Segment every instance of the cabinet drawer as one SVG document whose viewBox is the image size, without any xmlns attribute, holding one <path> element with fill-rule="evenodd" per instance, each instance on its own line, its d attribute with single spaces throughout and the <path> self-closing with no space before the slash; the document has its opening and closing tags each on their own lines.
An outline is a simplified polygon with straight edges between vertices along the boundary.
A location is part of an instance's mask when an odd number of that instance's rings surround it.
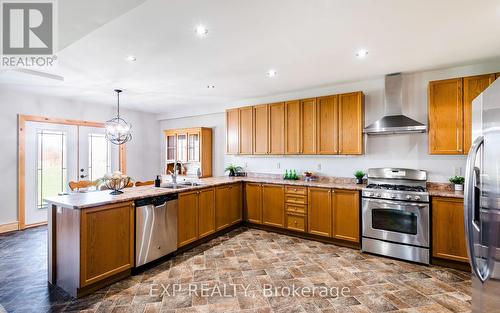
<svg viewBox="0 0 500 313">
<path fill-rule="evenodd" d="M 285 186 L 285 193 L 289 194 L 304 195 L 304 196 L 307 195 L 307 187 Z"/>
<path fill-rule="evenodd" d="M 285 201 L 286 203 L 295 204 L 307 204 L 307 198 L 306 196 L 298 195 L 286 194 L 285 197 Z"/>
<path fill-rule="evenodd" d="M 304 232 L 306 231 L 306 226 L 305 215 L 289 214 L 287 214 L 287 229 Z"/>
<path fill-rule="evenodd" d="M 307 207 L 306 205 L 296 204 L 286 204 L 286 210 L 287 212 L 305 214 L 307 211 Z"/>
</svg>

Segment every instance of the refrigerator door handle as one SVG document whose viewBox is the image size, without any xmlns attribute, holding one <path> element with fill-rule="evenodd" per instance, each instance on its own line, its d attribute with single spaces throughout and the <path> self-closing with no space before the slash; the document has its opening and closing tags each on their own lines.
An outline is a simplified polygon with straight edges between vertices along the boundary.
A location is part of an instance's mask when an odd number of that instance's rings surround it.
<svg viewBox="0 0 500 313">
<path fill-rule="evenodd" d="M 467 248 L 472 270 L 482 283 L 489 279 L 490 273 L 488 266 L 484 272 L 484 273 L 479 269 L 475 255 L 474 242 L 474 230 L 480 233 L 480 225 L 477 224 L 475 220 L 476 201 L 475 196 L 475 182 L 480 173 L 478 173 L 479 169 L 475 166 L 477 154 L 484 142 L 484 137 L 481 136 L 476 139 L 471 147 L 467 158 L 467 162 L 465 176 L 464 212 L 465 230 L 467 244 Z"/>
</svg>

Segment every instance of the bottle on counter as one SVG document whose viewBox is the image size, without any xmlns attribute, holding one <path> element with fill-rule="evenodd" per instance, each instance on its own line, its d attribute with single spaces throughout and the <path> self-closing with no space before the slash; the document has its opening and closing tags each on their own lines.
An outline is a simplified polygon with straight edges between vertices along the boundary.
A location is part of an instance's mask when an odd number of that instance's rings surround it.
<svg viewBox="0 0 500 313">
<path fill-rule="evenodd" d="M 284 180 L 285 178 L 285 180 L 289 179 L 289 175 L 288 170 L 285 170 Z"/>
<path fill-rule="evenodd" d="M 155 180 L 155 187 L 160 187 L 161 183 L 161 179 L 160 175 L 157 175 L 156 179 Z"/>
</svg>

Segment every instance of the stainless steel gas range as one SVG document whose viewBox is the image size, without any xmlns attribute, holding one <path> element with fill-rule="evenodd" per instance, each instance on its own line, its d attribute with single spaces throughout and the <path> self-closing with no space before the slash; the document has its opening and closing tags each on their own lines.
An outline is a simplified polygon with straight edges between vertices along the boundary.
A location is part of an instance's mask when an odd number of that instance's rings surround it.
<svg viewBox="0 0 500 313">
<path fill-rule="evenodd" d="M 368 170 L 368 185 L 362 191 L 362 251 L 411 261 L 420 263 L 429 264 L 430 252 L 430 214 L 429 195 L 426 190 L 427 172 L 422 170 L 395 168 L 374 168 Z"/>
</svg>

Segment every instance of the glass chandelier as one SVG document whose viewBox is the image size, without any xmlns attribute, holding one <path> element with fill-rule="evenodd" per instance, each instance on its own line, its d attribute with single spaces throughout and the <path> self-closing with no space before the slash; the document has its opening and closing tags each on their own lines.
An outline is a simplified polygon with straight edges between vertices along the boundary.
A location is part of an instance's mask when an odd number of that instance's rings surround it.
<svg viewBox="0 0 500 313">
<path fill-rule="evenodd" d="M 117 117 L 110 120 L 105 123 L 106 133 L 106 139 L 112 143 L 116 145 L 120 145 L 124 144 L 132 139 L 131 131 L 132 125 L 128 123 L 120 117 L 120 106 L 119 97 L 122 90 L 118 89 L 113 90 L 117 93 Z"/>
</svg>

